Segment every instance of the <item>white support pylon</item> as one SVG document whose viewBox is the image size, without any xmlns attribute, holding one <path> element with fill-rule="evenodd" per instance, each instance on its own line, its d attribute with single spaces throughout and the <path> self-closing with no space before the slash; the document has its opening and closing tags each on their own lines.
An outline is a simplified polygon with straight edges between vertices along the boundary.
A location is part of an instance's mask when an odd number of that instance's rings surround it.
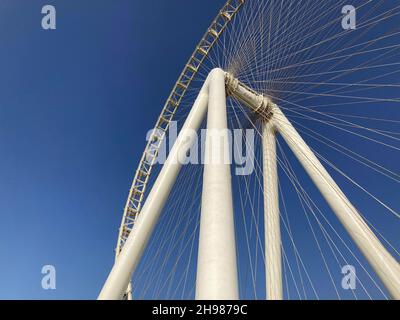
<svg viewBox="0 0 400 320">
<path fill-rule="evenodd" d="M 276 148 L 276 138 L 275 127 L 271 121 L 265 120 L 262 125 L 263 127 L 262 135 L 263 161 L 264 199 L 265 253 L 266 289 L 266 298 L 269 300 L 283 300 L 282 277 L 281 237 L 280 228 L 280 215 L 279 206 L 278 183 L 277 167 Z"/>
<path fill-rule="evenodd" d="M 136 221 L 135 226 L 132 230 L 111 271 L 99 295 L 98 299 L 103 300 L 111 300 L 122 299 L 134 271 L 141 257 L 160 214 L 177 177 L 182 165 L 181 159 L 184 159 L 193 142 L 195 137 L 192 133 L 199 129 L 207 111 L 208 95 L 208 80 L 206 80 L 185 122 L 171 151 L 156 180 Z"/>
<path fill-rule="evenodd" d="M 227 118 L 225 84 L 225 73 L 220 69 L 214 69 L 209 75 L 209 105 L 208 109 L 205 156 L 201 210 L 199 246 L 198 256 L 196 286 L 196 299 L 214 299 L 227 300 L 238 299 L 238 288 L 235 241 L 231 181 L 229 150 L 229 140 L 227 124 Z"/>
<path fill-rule="evenodd" d="M 264 119 L 269 119 L 273 124 L 277 132 L 280 133 L 315 184 L 329 205 L 376 273 L 389 292 L 392 298 L 396 299 L 400 299 L 400 265 L 386 249 L 365 222 L 361 216 L 329 174 L 312 151 L 308 146 L 277 105 L 271 102 L 272 101 L 243 84 L 227 72 L 226 77 L 228 91 L 235 97 L 245 104 L 254 112 Z"/>
<path fill-rule="evenodd" d="M 100 294 L 98 299 L 121 299 L 146 245 L 172 187 L 181 168 L 181 164 L 195 137 L 191 133 L 198 130 L 207 110 L 208 97 L 210 94 L 209 121 L 209 129 L 227 129 L 224 79 L 227 75 L 227 86 L 231 94 L 249 106 L 251 110 L 270 121 L 270 126 L 281 134 L 332 209 L 376 272 L 393 298 L 400 299 L 400 266 L 380 242 L 314 154 L 279 108 L 266 98 L 247 87 L 219 69 L 214 69 L 205 82 L 165 163 L 150 192 L 132 231 L 127 240 Z M 196 294 L 196 299 L 238 299 L 238 292 L 231 181 L 229 163 L 212 163 L 205 166 L 202 203 L 202 209 Z M 268 156 L 264 160 L 264 171 L 273 177 L 264 182 L 273 194 L 266 199 L 275 199 L 266 206 L 266 228 L 266 245 L 275 247 L 266 249 L 270 266 L 266 266 L 268 279 L 272 279 L 267 286 L 268 297 L 279 298 L 279 286 L 276 282 L 281 281 L 281 266 L 277 266 L 279 256 L 276 245 L 279 237 L 279 251 L 280 251 L 279 216 L 279 202 L 277 189 L 275 133 L 273 133 L 273 147 L 271 137 L 265 133 L 264 142 L 264 155 L 268 151 Z M 223 142 L 221 149 L 216 148 L 216 153 L 223 156 L 228 150 Z M 209 87 L 212 78 L 213 85 Z"/>
<path fill-rule="evenodd" d="M 280 109 L 276 105 L 272 107 L 273 121 L 277 130 L 282 136 L 304 168 L 325 199 L 340 221 L 357 245 L 394 299 L 400 299 L 400 265 L 391 255 L 386 249 L 368 226 L 355 208 L 341 190 L 323 166 Z"/>
</svg>

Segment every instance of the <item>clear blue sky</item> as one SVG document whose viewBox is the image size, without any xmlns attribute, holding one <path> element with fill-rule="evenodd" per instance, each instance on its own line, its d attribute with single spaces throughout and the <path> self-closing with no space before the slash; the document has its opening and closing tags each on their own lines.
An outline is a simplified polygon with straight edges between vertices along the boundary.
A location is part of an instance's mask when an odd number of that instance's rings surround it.
<svg viewBox="0 0 400 320">
<path fill-rule="evenodd" d="M 112 265 L 119 224 L 133 174 L 145 144 L 145 134 L 153 126 L 163 104 L 183 65 L 212 19 L 225 0 L 209 1 L 204 6 L 197 1 L 171 0 L 151 0 L 147 1 L 125 0 L 74 1 L 2 0 L 0 4 L 0 298 L 67 299 L 92 299 L 96 297 Z M 55 5 L 57 12 L 57 30 L 47 32 L 41 28 L 41 7 L 46 4 Z M 41 267 L 47 264 L 55 265 L 57 272 L 57 290 L 44 291 L 41 287 Z M 398 229 L 389 225 L 388 230 L 393 236 Z M 387 191 L 397 193 L 393 188 Z"/>
<path fill-rule="evenodd" d="M 113 253 L 122 212 L 133 174 L 145 143 L 145 134 L 154 124 L 164 100 L 176 79 L 184 62 L 223 1 L 212 1 L 206 6 L 189 5 L 187 1 L 44 1 L 2 0 L 0 6 L 0 202 L 0 298 L 95 298 L 113 262 Z M 57 12 L 57 30 L 45 32 L 41 27 L 41 7 L 46 4 L 55 5 Z M 46 264 L 53 264 L 57 270 L 57 290 L 47 291 L 41 289 L 41 267 Z"/>
</svg>

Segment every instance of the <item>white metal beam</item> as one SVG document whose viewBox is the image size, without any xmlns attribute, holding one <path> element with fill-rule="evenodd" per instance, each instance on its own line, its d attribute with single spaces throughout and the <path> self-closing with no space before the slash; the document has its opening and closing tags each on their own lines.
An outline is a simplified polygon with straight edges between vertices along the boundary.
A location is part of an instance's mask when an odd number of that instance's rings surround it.
<svg viewBox="0 0 400 320">
<path fill-rule="evenodd" d="M 228 92 L 247 105 L 253 112 L 257 113 L 260 117 L 271 121 L 294 153 L 329 205 L 368 261 L 394 299 L 400 299 L 400 265 L 387 250 L 365 222 L 359 213 L 325 169 L 318 159 L 277 105 L 273 103 L 267 98 L 241 83 L 231 75 L 226 74 Z"/>
<path fill-rule="evenodd" d="M 181 163 L 180 159 L 184 159 L 195 137 L 192 133 L 198 130 L 205 115 L 207 110 L 208 96 L 208 80 L 206 80 L 190 112 L 172 149 L 155 182 L 137 219 L 134 227 L 120 253 L 102 289 L 98 298 L 102 300 L 121 299 L 127 289 L 131 277 L 141 257 L 160 214 L 181 168 Z"/>
<path fill-rule="evenodd" d="M 276 153 L 276 139 L 275 128 L 271 121 L 267 120 L 263 122 L 263 169 L 264 191 L 264 214 L 265 236 L 265 259 L 266 281 L 266 298 L 269 300 L 282 300 L 283 296 L 282 281 L 282 269 L 281 246 L 280 219 L 279 205 L 278 186 L 277 164 Z"/>
<path fill-rule="evenodd" d="M 340 221 L 357 245 L 394 299 L 400 299 L 400 265 L 391 255 L 382 244 L 362 218 L 355 207 L 351 203 L 308 146 L 277 105 L 272 107 L 273 119 L 277 129 L 300 162 Z"/>
<path fill-rule="evenodd" d="M 234 226 L 229 151 L 229 144 L 227 122 L 225 84 L 225 73 L 220 69 L 214 69 L 209 76 L 209 105 L 208 109 L 204 171 L 201 210 L 200 232 L 196 284 L 196 299 L 214 299 L 227 300 L 238 299 L 238 288 Z"/>
</svg>

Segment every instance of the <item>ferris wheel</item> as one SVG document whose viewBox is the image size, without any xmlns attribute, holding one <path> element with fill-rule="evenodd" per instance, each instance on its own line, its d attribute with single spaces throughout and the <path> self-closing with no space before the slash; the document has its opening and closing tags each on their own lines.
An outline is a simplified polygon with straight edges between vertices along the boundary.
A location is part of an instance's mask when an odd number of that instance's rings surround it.
<svg viewBox="0 0 400 320">
<path fill-rule="evenodd" d="M 118 235 L 115 264 L 100 294 L 99 299 L 141 298 L 212 299 L 331 299 L 400 298 L 400 219 L 399 165 L 400 137 L 400 27 L 399 23 L 400 6 L 391 1 L 354 0 L 350 7 L 347 1 L 229 0 L 218 13 L 184 66 L 150 134 L 130 189 Z M 192 133 L 205 131 L 203 142 Z M 202 161 L 217 154 L 218 161 Z M 212 136 L 212 130 L 223 132 L 222 136 Z M 228 162 L 220 160 L 229 152 Z M 175 140 L 171 133 L 180 131 Z"/>
</svg>

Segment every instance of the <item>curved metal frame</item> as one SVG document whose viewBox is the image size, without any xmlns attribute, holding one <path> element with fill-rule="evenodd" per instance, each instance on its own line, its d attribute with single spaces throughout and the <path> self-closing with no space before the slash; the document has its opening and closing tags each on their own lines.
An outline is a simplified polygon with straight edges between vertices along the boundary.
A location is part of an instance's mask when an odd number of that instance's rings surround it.
<svg viewBox="0 0 400 320">
<path fill-rule="evenodd" d="M 208 54 L 228 25 L 232 19 L 244 4 L 246 0 L 228 0 L 209 27 L 192 54 L 185 66 L 173 88 L 168 98 L 156 123 L 155 127 L 142 155 L 139 165 L 134 177 L 126 204 L 119 232 L 117 245 L 115 253 L 116 260 L 131 231 L 140 212 L 147 184 L 160 147 L 168 130 L 170 124 L 188 88 Z"/>
</svg>

